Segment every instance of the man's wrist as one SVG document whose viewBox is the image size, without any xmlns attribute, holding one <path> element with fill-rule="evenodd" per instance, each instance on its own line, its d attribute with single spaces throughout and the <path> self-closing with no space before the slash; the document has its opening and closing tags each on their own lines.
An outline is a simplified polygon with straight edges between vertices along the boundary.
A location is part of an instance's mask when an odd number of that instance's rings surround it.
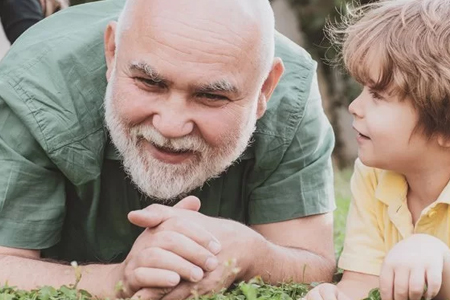
<svg viewBox="0 0 450 300">
<path fill-rule="evenodd" d="M 95 291 L 94 294 L 101 298 L 105 298 L 114 299 L 118 297 L 120 298 L 123 297 L 125 291 L 120 289 L 119 288 L 121 284 L 121 279 L 120 274 L 123 274 L 122 268 L 122 264 L 114 264 L 110 265 L 99 265 L 97 266 L 91 265 L 89 270 L 85 271 L 96 277 L 99 276 L 104 276 L 104 280 L 102 285 L 98 287 L 98 281 L 94 280 L 90 280 L 93 278 L 86 277 L 81 279 L 80 284 L 80 288 L 85 289 L 88 291 Z M 96 274 L 93 273 L 96 273 L 92 268 L 96 268 L 98 270 L 102 269 L 105 271 L 101 271 Z"/>
<path fill-rule="evenodd" d="M 265 270 L 270 270 L 271 268 L 267 266 L 272 263 L 274 256 L 271 254 L 273 250 L 275 245 L 266 239 L 260 234 L 255 232 L 255 236 L 247 249 L 245 259 L 244 265 L 245 267 L 242 271 L 238 277 L 239 280 L 249 280 L 255 276 L 264 275 Z"/>
</svg>

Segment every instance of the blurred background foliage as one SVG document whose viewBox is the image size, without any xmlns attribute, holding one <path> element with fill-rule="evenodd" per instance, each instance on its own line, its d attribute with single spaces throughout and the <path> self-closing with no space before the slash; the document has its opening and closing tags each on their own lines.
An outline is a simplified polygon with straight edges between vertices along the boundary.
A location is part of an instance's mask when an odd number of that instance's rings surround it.
<svg viewBox="0 0 450 300">
<path fill-rule="evenodd" d="M 324 30 L 326 23 L 333 24 L 340 23 L 342 20 L 341 16 L 345 15 L 348 5 L 357 5 L 356 1 L 346 0 L 287 0 L 294 12 L 298 21 L 298 28 L 303 38 L 302 46 L 307 50 L 318 63 L 318 74 L 321 87 L 321 92 L 323 99 L 326 112 L 336 134 L 336 143 L 334 151 L 334 155 L 335 165 L 341 169 L 348 167 L 353 163 L 356 154 L 352 151 L 348 151 L 349 145 L 345 144 L 345 135 L 349 135 L 348 128 L 344 128 L 340 119 L 342 115 L 338 113 L 344 111 L 348 105 L 360 92 L 360 87 L 345 71 L 342 67 L 335 64 L 338 54 L 330 42 L 326 37 Z M 358 4 L 367 4 L 372 0 L 359 0 Z M 278 1 L 283 0 L 272 0 L 271 2 Z"/>
</svg>

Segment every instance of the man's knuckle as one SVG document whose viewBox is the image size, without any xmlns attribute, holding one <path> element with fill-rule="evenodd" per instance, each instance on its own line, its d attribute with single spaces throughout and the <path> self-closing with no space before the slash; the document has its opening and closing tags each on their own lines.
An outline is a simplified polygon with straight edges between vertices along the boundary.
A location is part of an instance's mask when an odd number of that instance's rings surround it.
<svg viewBox="0 0 450 300">
<path fill-rule="evenodd" d="M 173 229 L 179 232 L 183 231 L 185 228 L 189 226 L 186 221 L 185 219 L 178 217 L 174 217 L 172 223 Z"/>
<path fill-rule="evenodd" d="M 166 249 L 170 249 L 174 248 L 177 244 L 177 240 L 176 235 L 174 232 L 170 231 L 164 231 L 160 233 L 160 237 L 159 237 L 161 242 L 161 246 Z"/>
<path fill-rule="evenodd" d="M 135 282 L 141 285 L 143 284 L 143 280 L 145 277 L 143 268 L 139 267 L 135 269 L 134 269 L 133 273 L 133 277 L 135 281 Z"/>
<path fill-rule="evenodd" d="M 148 248 L 144 254 L 142 256 L 142 265 L 151 266 L 155 265 L 158 261 L 160 261 L 163 254 L 163 250 L 161 248 L 157 247 L 150 247 L 152 248 Z"/>
</svg>

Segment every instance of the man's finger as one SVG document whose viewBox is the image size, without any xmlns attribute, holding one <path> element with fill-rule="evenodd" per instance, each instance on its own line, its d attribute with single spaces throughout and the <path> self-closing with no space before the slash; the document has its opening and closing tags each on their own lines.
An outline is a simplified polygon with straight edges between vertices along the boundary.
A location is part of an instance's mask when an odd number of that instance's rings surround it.
<svg viewBox="0 0 450 300">
<path fill-rule="evenodd" d="M 194 287 L 192 284 L 183 282 L 176 287 L 171 291 L 165 295 L 163 297 L 161 300 L 173 300 L 186 299 L 190 296 L 191 296 L 194 289 Z"/>
<path fill-rule="evenodd" d="M 162 269 L 141 267 L 134 270 L 135 286 L 144 287 L 170 288 L 175 287 L 180 281 L 180 275 L 175 272 L 168 270 Z"/>
<path fill-rule="evenodd" d="M 156 227 L 170 218 L 176 216 L 178 211 L 182 209 L 197 211 L 200 207 L 200 200 L 196 197 L 190 196 L 185 198 L 178 203 L 173 207 L 171 207 L 159 204 L 153 204 L 141 210 L 132 211 L 128 214 L 128 218 L 131 223 L 137 226 L 145 228 L 145 227 L 150 228 Z"/>
<path fill-rule="evenodd" d="M 143 288 L 134 294 L 131 299 L 136 300 L 159 300 L 171 291 L 174 288 Z"/>
<path fill-rule="evenodd" d="M 212 254 L 217 255 L 221 250 L 222 246 L 218 239 L 213 235 L 207 229 L 200 225 L 185 219 L 175 217 L 162 224 L 157 228 L 153 229 L 154 232 L 165 231 L 173 231 L 181 234 L 189 238 L 197 243 L 201 246 L 210 251 Z"/>
<path fill-rule="evenodd" d="M 193 282 L 197 282 L 203 279 L 204 273 L 201 267 L 198 266 L 189 261 L 173 252 L 160 248 L 147 248 L 142 251 L 137 258 L 139 266 L 150 268 L 162 269 L 174 272 L 185 280 Z M 201 266 L 204 267 L 204 262 L 202 262 Z"/>
<path fill-rule="evenodd" d="M 189 261 L 207 271 L 211 271 L 217 268 L 219 262 L 213 253 L 198 243 L 195 239 L 199 237 L 191 238 L 181 233 L 173 231 L 162 231 L 156 233 L 153 237 L 153 247 L 159 247 L 169 251 Z M 216 241 L 211 239 L 210 241 Z M 210 243 L 204 243 L 207 245 Z"/>
<path fill-rule="evenodd" d="M 180 201 L 176 204 L 173 207 L 181 209 L 185 209 L 195 211 L 199 211 L 201 204 L 200 200 L 197 197 L 193 196 L 188 196 Z"/>
<path fill-rule="evenodd" d="M 175 215 L 173 209 L 169 207 L 165 207 L 159 204 L 152 204 L 151 207 L 155 209 L 151 210 L 145 209 L 140 210 L 132 211 L 128 214 L 128 220 L 133 224 L 140 227 L 146 228 L 151 228 L 155 227 L 159 225 L 166 220 Z"/>
</svg>

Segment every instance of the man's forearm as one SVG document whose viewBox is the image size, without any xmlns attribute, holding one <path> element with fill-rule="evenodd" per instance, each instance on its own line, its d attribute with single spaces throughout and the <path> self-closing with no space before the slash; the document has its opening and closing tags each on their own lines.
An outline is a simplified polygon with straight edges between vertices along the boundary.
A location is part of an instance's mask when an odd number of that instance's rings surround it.
<svg viewBox="0 0 450 300">
<path fill-rule="evenodd" d="M 15 256 L 4 256 L 0 255 L 0 263 L 1 267 L 0 278 L 0 285 L 8 282 L 9 285 L 16 286 L 21 289 L 29 290 L 37 288 L 41 286 L 51 286 L 58 288 L 62 285 L 74 284 L 76 280 L 74 267 L 70 265 L 66 265 Z M 119 265 L 87 265 L 81 267 L 82 276 L 77 288 L 88 290 L 92 294 L 99 297 L 107 297 L 114 298 L 114 292 L 116 283 L 112 271 Z"/>
<path fill-rule="evenodd" d="M 273 284 L 277 284 L 283 282 L 290 281 L 306 283 L 317 282 L 331 282 L 335 269 L 335 263 L 334 259 L 327 258 L 302 249 L 284 247 L 267 242 L 263 249 L 258 249 L 257 252 L 261 253 L 257 259 L 256 256 L 254 262 L 249 269 L 243 276 L 242 280 L 248 280 L 258 275 L 262 277 L 264 281 Z"/>
</svg>

